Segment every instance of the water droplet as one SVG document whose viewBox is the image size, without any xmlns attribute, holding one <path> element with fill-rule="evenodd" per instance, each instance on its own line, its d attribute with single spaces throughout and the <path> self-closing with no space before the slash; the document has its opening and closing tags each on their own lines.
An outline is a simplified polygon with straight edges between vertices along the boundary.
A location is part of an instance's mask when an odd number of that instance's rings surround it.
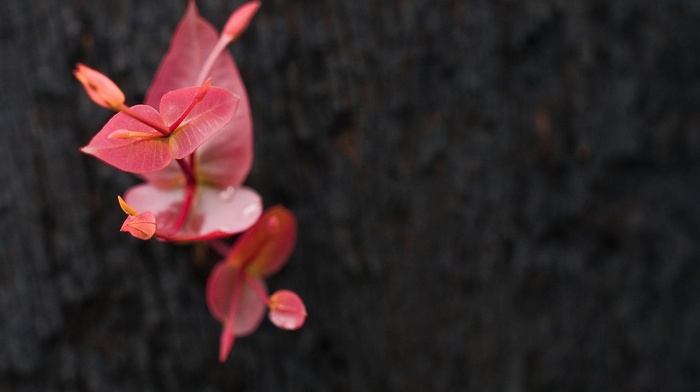
<svg viewBox="0 0 700 392">
<path fill-rule="evenodd" d="M 219 193 L 219 197 L 224 201 L 230 201 L 233 197 L 235 193 L 235 189 L 233 186 L 229 186 L 223 190 Z"/>
<path fill-rule="evenodd" d="M 223 225 L 219 227 L 219 231 L 226 232 L 231 232 L 235 231 L 230 227 L 225 225 Z"/>
<path fill-rule="evenodd" d="M 248 206 L 243 210 L 243 215 L 251 215 L 258 212 L 258 205 L 256 204 L 252 204 Z"/>
</svg>

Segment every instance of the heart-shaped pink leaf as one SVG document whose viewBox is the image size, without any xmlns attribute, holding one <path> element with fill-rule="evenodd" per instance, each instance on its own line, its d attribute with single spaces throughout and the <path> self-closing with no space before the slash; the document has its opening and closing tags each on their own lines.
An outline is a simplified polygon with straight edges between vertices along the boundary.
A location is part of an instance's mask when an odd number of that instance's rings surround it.
<svg viewBox="0 0 700 392">
<path fill-rule="evenodd" d="M 237 240 L 227 258 L 232 263 L 246 269 L 252 276 L 269 276 L 277 272 L 287 261 L 294 247 L 297 233 L 297 226 L 295 217 L 290 211 L 281 206 L 275 206 L 266 210 L 260 219 L 246 232 Z"/>
<path fill-rule="evenodd" d="M 103 161 L 121 170 L 136 173 L 145 173 L 163 169 L 172 160 L 168 141 L 162 134 L 155 129 L 123 113 L 116 113 L 106 124 L 81 151 L 94 156 Z M 165 126 L 160 115 L 153 107 L 146 105 L 135 105 L 131 110 L 146 119 L 156 124 Z M 109 138 L 114 134 L 125 130 L 131 132 L 137 132 L 151 136 L 145 137 Z"/>
<path fill-rule="evenodd" d="M 185 188 L 181 187 L 169 189 L 163 189 L 147 183 L 132 187 L 126 192 L 124 199 L 135 209 L 139 211 L 151 211 L 156 217 L 158 224 L 157 237 L 170 241 L 200 241 L 223 237 L 238 233 L 247 229 L 257 221 L 262 211 L 262 201 L 260 196 L 253 190 L 247 187 L 223 189 L 201 185 L 196 186 L 193 204 L 184 224 L 177 232 L 173 233 L 169 231 L 179 216 L 185 199 Z"/>
<path fill-rule="evenodd" d="M 274 293 L 269 299 L 269 309 L 270 307 L 269 317 L 270 321 L 278 327 L 287 330 L 295 330 L 303 326 L 307 315 L 305 305 L 299 296 L 294 292 L 287 290 L 281 290 Z"/>
</svg>

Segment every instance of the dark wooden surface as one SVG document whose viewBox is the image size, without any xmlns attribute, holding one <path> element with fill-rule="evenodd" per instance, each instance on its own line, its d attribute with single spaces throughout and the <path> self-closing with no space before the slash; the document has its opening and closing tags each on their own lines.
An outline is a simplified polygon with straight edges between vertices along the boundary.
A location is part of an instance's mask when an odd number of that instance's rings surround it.
<svg viewBox="0 0 700 392">
<path fill-rule="evenodd" d="M 306 327 L 294 333 L 277 330 L 266 320 L 255 335 L 238 340 L 227 364 L 217 364 L 219 325 L 207 314 L 203 285 L 215 258 L 190 247 L 139 241 L 117 232 L 123 218 L 115 196 L 139 181 L 78 152 L 110 115 L 87 100 L 70 71 L 78 60 L 103 71 L 120 84 L 133 104 L 141 100 L 186 1 L 11 0 L 0 2 L 0 391 L 426 391 L 699 390 L 700 354 L 700 4 L 691 0 L 550 1 L 430 0 L 385 1 L 365 0 L 266 0 L 250 29 L 232 48 L 250 93 L 255 123 L 256 163 L 247 183 L 261 192 L 267 205 L 282 203 L 298 214 L 300 238 L 290 264 L 268 282 L 272 289 L 287 288 L 300 292 L 310 312 Z M 239 1 L 199 0 L 201 13 L 219 28 Z"/>
</svg>

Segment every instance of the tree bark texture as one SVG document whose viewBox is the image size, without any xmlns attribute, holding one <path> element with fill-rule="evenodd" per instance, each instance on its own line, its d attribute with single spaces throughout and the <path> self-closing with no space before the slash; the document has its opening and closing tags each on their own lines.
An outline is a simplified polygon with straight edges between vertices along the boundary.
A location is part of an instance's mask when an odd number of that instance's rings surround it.
<svg viewBox="0 0 700 392">
<path fill-rule="evenodd" d="M 120 0 L 11 0 L 0 2 L 0 391 L 426 391 L 699 390 L 700 362 L 700 4 L 691 0 L 621 0 L 617 1 L 507 0 L 266 0 L 245 35 L 231 47 L 249 91 L 255 124 L 255 163 L 247 183 L 261 193 L 267 206 L 282 203 L 299 217 L 299 241 L 289 265 L 267 282 L 271 289 L 290 288 L 304 297 L 310 316 L 299 332 L 280 331 L 266 321 L 253 336 L 238 339 L 226 364 L 216 361 L 220 326 L 205 309 L 204 284 L 216 257 L 197 247 L 138 241 L 118 231 L 123 218 L 115 197 L 139 180 L 78 152 L 112 114 L 90 102 L 70 73 L 78 60 L 105 73 L 123 88 L 131 105 L 140 102 L 187 2 Z M 219 28 L 242 1 L 198 0 L 201 14 Z"/>
</svg>

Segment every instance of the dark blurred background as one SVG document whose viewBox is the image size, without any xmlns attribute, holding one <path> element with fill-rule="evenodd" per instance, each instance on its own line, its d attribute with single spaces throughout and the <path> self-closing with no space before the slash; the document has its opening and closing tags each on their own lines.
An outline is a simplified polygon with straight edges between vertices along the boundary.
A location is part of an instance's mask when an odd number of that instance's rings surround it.
<svg viewBox="0 0 700 392">
<path fill-rule="evenodd" d="M 267 206 L 282 203 L 296 214 L 300 224 L 299 243 L 288 266 L 268 282 L 271 289 L 288 288 L 301 293 L 309 311 L 308 323 L 298 332 L 280 331 L 265 320 L 256 334 L 238 340 L 227 363 L 217 363 L 220 326 L 205 309 L 204 284 L 216 257 L 187 246 L 138 241 L 118 231 L 124 216 L 114 199 L 139 180 L 78 152 L 112 114 L 90 102 L 70 72 L 81 61 L 109 75 L 123 88 L 131 104 L 141 101 L 187 1 L 11 0 L 0 2 L 0 391 L 625 391 L 700 390 L 700 114 L 700 3 L 694 0 L 563 1 L 559 0 L 266 0 L 247 32 L 232 48 L 250 95 L 255 124 L 255 165 L 247 183 L 262 194 Z M 201 14 L 218 28 L 242 1 L 198 0 Z"/>
</svg>

